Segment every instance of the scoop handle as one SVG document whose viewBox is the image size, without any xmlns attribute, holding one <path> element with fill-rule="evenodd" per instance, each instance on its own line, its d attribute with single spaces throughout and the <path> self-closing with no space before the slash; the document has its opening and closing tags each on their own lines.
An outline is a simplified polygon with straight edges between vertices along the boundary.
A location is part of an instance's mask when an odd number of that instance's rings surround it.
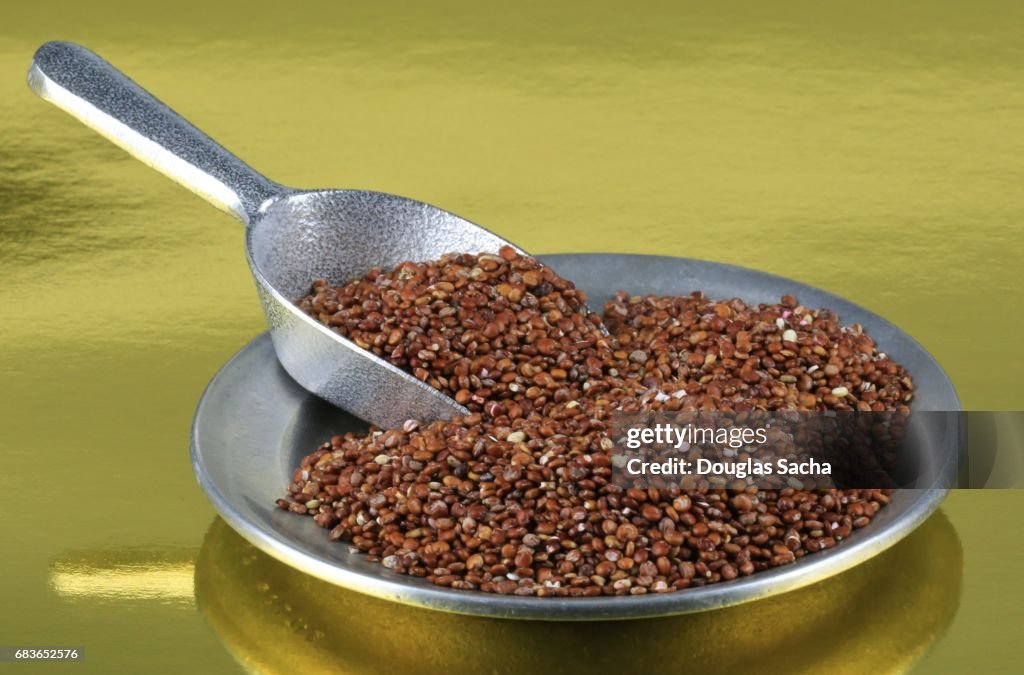
<svg viewBox="0 0 1024 675">
<path fill-rule="evenodd" d="M 67 112 L 134 156 L 247 224 L 252 222 L 269 201 L 291 191 L 258 173 L 93 52 L 82 46 L 67 42 L 48 42 L 37 49 L 28 74 L 28 86 L 39 96 Z"/>
</svg>

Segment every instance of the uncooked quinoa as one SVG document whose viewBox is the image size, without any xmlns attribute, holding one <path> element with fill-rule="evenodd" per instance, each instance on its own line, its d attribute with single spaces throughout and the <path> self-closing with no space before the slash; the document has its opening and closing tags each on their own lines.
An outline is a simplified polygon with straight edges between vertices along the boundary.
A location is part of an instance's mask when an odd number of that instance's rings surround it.
<svg viewBox="0 0 1024 675">
<path fill-rule="evenodd" d="M 603 318 L 588 312 L 584 293 L 535 260 L 504 247 L 498 255 L 449 254 L 434 262 L 402 264 L 338 286 L 318 280 L 298 305 L 315 319 L 457 400 L 472 412 L 460 418 L 426 424 L 411 419 L 402 428 L 336 436 L 303 459 L 278 507 L 310 516 L 336 540 L 345 541 L 390 569 L 448 587 L 516 595 L 587 596 L 669 592 L 752 574 L 834 546 L 868 523 L 889 501 L 889 490 L 627 490 L 612 484 L 610 418 L 614 410 L 815 410 L 908 411 L 914 388 L 909 373 L 882 353 L 859 325 L 843 326 L 831 311 L 809 309 L 786 295 L 777 304 L 749 306 L 738 299 L 709 300 L 699 293 L 678 297 L 639 296 L 621 292 L 604 306 Z"/>
</svg>

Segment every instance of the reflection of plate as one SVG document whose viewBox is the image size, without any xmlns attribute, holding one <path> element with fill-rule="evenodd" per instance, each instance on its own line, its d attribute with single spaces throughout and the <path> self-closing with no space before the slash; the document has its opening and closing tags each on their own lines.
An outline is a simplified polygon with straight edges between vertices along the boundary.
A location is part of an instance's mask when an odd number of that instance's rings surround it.
<svg viewBox="0 0 1024 675">
<path fill-rule="evenodd" d="M 939 490 L 902 490 L 895 493 L 889 506 L 869 525 L 832 550 L 803 557 L 794 564 L 723 583 L 668 594 L 596 598 L 534 598 L 459 591 L 434 586 L 423 580 L 394 573 L 329 538 L 310 520 L 274 508 L 300 458 L 335 433 L 360 427 L 361 422 L 300 389 L 278 365 L 268 336 L 263 335 L 238 353 L 211 382 L 199 405 L 193 427 L 191 459 L 200 484 L 224 519 L 257 547 L 288 564 L 327 581 L 385 599 L 447 611 L 512 618 L 561 619 L 590 619 L 635 618 L 703 610 L 752 600 L 802 587 L 847 569 L 883 551 L 911 531 L 937 508 L 945 493 Z M 598 307 L 618 288 L 663 294 L 702 289 L 711 297 L 740 297 L 749 302 L 775 301 L 786 292 L 808 305 L 833 308 L 846 323 L 859 322 L 897 360 L 916 377 L 918 396 L 914 406 L 928 410 L 959 410 L 959 404 L 948 378 L 920 345 L 886 321 L 836 296 L 767 274 L 714 263 L 649 256 L 603 255 L 547 256 L 544 260 L 589 292 L 591 304 Z"/>
<path fill-rule="evenodd" d="M 942 633 L 956 610 L 960 591 L 962 556 L 957 535 L 942 514 L 932 517 L 910 536 L 881 555 L 842 574 L 793 592 L 736 607 L 654 620 L 581 623 L 517 622 L 444 614 L 394 604 L 336 587 L 297 571 L 256 550 L 218 518 L 210 528 L 199 555 L 195 577 L 196 604 L 229 650 L 250 672 L 269 673 L 513 673 L 698 673 L 747 672 L 770 673 L 904 673 Z"/>
</svg>

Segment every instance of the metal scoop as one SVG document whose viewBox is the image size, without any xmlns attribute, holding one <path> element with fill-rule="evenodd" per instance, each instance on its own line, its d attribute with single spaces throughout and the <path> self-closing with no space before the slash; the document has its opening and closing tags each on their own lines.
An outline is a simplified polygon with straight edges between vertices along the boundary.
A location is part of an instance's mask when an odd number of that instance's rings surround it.
<svg viewBox="0 0 1024 675">
<path fill-rule="evenodd" d="M 27 78 L 30 87 L 38 96 L 60 107 L 125 150 L 246 224 L 246 252 L 278 358 L 289 374 L 304 388 L 365 420 L 383 427 L 394 427 L 411 418 L 431 421 L 469 412 L 452 399 L 317 322 L 295 306 L 292 301 L 309 293 L 312 281 L 319 278 L 340 282 L 360 277 L 374 266 L 392 267 L 404 261 L 428 261 L 448 252 L 493 252 L 510 243 L 491 232 L 442 209 L 404 197 L 363 190 L 295 190 L 266 179 L 87 48 L 66 42 L 49 42 L 37 50 Z"/>
</svg>

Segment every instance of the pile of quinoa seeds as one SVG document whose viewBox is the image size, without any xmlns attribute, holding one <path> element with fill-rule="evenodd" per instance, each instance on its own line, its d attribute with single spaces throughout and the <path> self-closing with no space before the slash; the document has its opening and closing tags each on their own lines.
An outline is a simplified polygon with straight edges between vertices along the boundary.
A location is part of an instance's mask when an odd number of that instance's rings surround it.
<svg viewBox="0 0 1024 675">
<path fill-rule="evenodd" d="M 888 490 L 625 490 L 611 483 L 609 423 L 612 410 L 726 410 L 763 409 L 907 411 L 914 385 L 906 371 L 888 358 L 856 324 L 845 328 L 829 310 L 811 310 L 785 295 L 778 304 L 749 306 L 737 299 L 712 301 L 697 293 L 681 297 L 632 296 L 622 291 L 606 304 L 602 318 L 587 312 L 584 293 L 534 260 L 505 247 L 498 255 L 449 254 L 434 262 L 402 264 L 390 271 L 377 270 L 339 287 L 319 280 L 297 304 L 312 317 L 465 405 L 470 415 L 426 425 L 412 419 L 399 428 L 336 436 L 304 458 L 278 507 L 309 516 L 335 540 L 343 540 L 395 572 L 421 577 L 445 587 L 515 595 L 586 596 L 662 593 L 746 576 L 834 546 L 870 521 L 890 500 Z"/>
</svg>

